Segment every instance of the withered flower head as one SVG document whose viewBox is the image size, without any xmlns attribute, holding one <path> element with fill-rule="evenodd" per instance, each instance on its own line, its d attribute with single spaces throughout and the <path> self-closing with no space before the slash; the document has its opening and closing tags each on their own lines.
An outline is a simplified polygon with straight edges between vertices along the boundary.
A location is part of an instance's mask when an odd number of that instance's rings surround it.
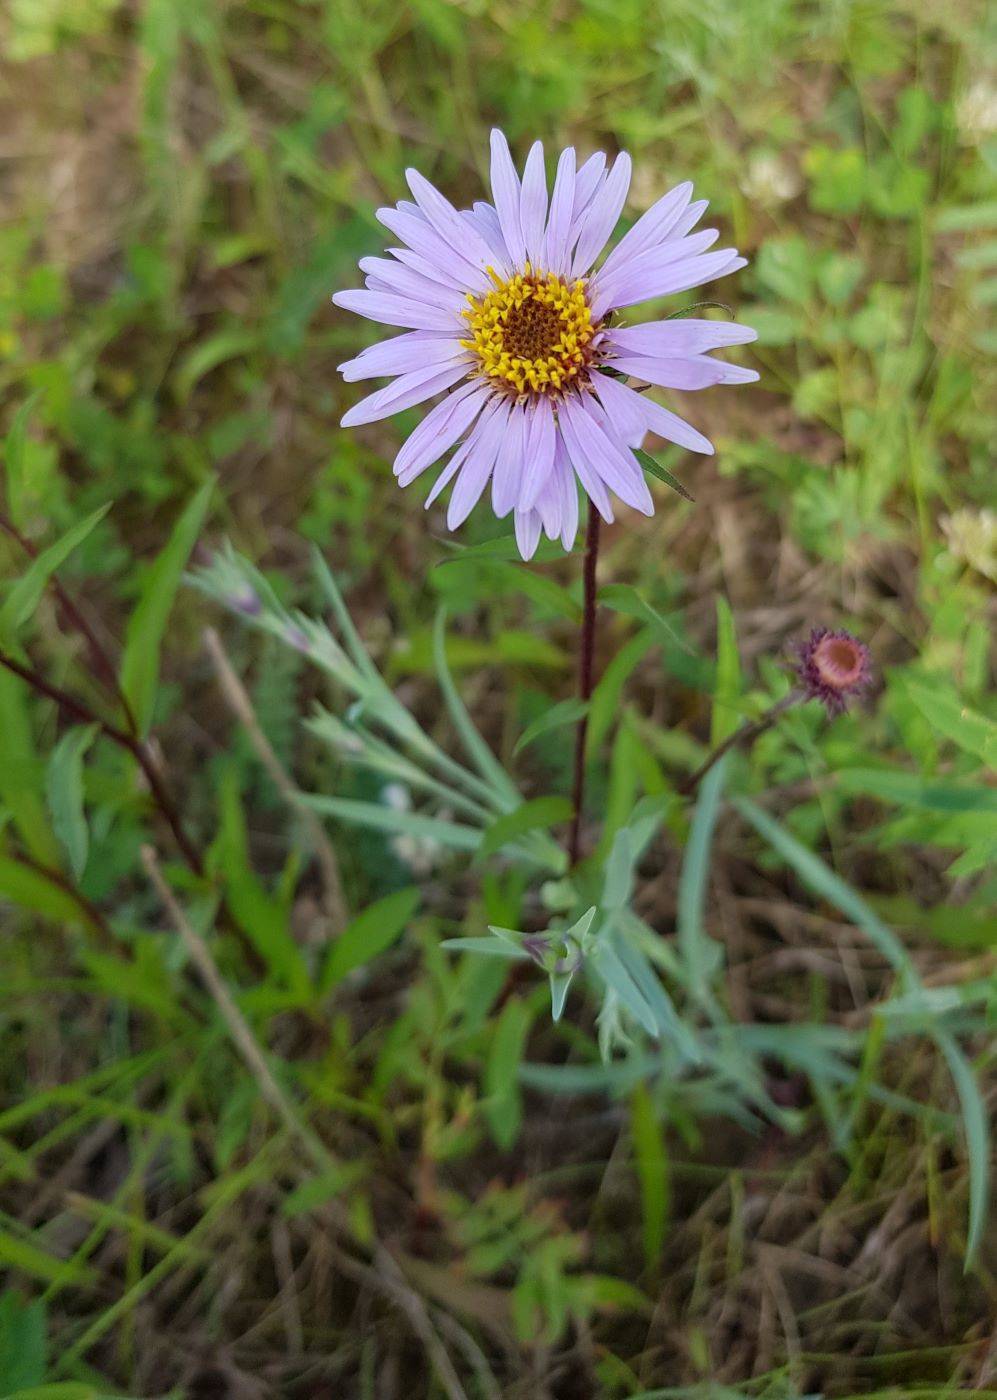
<svg viewBox="0 0 997 1400">
<path fill-rule="evenodd" d="M 818 698 L 831 715 L 839 714 L 846 708 L 848 701 L 867 687 L 872 679 L 869 649 L 848 631 L 815 628 L 807 641 L 797 646 L 797 678 L 806 698 Z"/>
</svg>

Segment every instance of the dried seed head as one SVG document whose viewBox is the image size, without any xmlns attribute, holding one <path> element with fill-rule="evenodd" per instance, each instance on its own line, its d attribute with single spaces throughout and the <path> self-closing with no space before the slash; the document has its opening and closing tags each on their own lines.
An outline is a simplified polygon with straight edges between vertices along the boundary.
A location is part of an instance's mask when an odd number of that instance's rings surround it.
<svg viewBox="0 0 997 1400">
<path fill-rule="evenodd" d="M 806 697 L 819 699 L 831 715 L 842 713 L 850 699 L 867 687 L 872 679 L 869 649 L 848 631 L 815 628 L 807 642 L 797 645 L 797 678 Z"/>
</svg>

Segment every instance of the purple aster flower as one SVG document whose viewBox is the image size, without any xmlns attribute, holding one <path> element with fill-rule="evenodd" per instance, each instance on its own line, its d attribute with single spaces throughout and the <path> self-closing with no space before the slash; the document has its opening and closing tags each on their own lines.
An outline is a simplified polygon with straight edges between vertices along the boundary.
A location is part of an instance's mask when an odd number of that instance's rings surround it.
<svg viewBox="0 0 997 1400">
<path fill-rule="evenodd" d="M 756 380 L 758 373 L 710 357 L 708 351 L 755 340 L 755 331 L 737 324 L 691 319 L 663 320 L 624 328 L 616 314 L 642 301 L 689 290 L 746 265 L 735 249 L 710 250 L 719 236 L 715 228 L 692 233 L 707 204 L 691 200 L 692 184 L 679 184 L 640 217 L 596 271 L 592 270 L 621 214 L 630 184 L 631 157 L 621 153 L 610 168 L 600 152 L 577 168 L 574 149 L 563 150 L 549 195 L 541 142 L 533 144 L 520 180 L 501 131 L 491 137 L 493 201 L 460 212 L 414 169 L 406 173 L 414 199 L 376 213 L 398 241 L 389 258 L 362 258 L 367 289 L 337 293 L 335 304 L 404 332 L 338 366 L 347 381 L 390 376 L 393 380 L 345 413 L 343 427 L 370 423 L 444 394 L 400 449 L 393 472 L 404 487 L 454 449 L 431 491 L 427 506 L 453 481 L 447 524 L 453 530 L 466 519 L 488 485 L 497 517 L 514 512 L 516 540 L 524 559 L 533 556 L 541 530 L 570 550 L 578 529 L 577 479 L 604 520 L 614 519 L 610 493 L 646 515 L 654 514 L 651 494 L 634 452 L 649 430 L 689 450 L 712 453 L 710 441 L 679 417 L 623 382 L 628 376 L 657 387 L 687 390 Z"/>
<path fill-rule="evenodd" d="M 846 630 L 831 631 L 825 628 L 815 628 L 807 642 L 797 645 L 797 676 L 805 698 L 818 698 L 832 716 L 845 710 L 848 701 L 867 687 L 872 679 L 869 649 Z"/>
</svg>

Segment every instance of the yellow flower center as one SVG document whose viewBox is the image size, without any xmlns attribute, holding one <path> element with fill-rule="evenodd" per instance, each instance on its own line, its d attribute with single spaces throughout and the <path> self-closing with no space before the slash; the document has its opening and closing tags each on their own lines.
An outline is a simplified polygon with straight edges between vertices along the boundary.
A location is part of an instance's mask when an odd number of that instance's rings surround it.
<svg viewBox="0 0 997 1400">
<path fill-rule="evenodd" d="M 592 357 L 591 344 L 598 328 L 593 323 L 582 279 L 570 284 L 556 274 L 535 272 L 528 262 L 524 271 L 504 281 L 489 267 L 494 289 L 481 296 L 468 295 L 469 306 L 461 313 L 469 324 L 470 337 L 460 342 L 478 356 L 479 372 L 501 387 L 519 395 L 529 392 L 551 394 L 562 390 L 586 368 Z"/>
</svg>

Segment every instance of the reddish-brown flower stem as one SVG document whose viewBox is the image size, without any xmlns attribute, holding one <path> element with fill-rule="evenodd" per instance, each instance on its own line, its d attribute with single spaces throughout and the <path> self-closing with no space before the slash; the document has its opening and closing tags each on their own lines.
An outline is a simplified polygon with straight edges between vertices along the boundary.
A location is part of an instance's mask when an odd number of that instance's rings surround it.
<svg viewBox="0 0 997 1400">
<path fill-rule="evenodd" d="M 579 657 L 578 684 L 579 698 L 587 703 L 592 695 L 593 677 L 597 582 L 596 578 L 600 533 L 600 516 L 593 502 L 589 501 L 583 581 L 584 595 Z M 574 810 L 568 845 L 569 864 L 572 868 L 578 863 L 580 852 L 580 839 L 586 771 L 586 747 L 588 727 L 588 711 L 579 720 L 576 736 L 572 801 Z"/>
<path fill-rule="evenodd" d="M 803 698 L 799 691 L 794 690 L 776 702 L 757 720 L 744 724 L 714 749 L 700 767 L 678 785 L 677 792 L 684 797 L 694 793 L 703 779 L 722 757 L 732 749 L 752 744 L 775 723 L 784 712 Z"/>
<path fill-rule="evenodd" d="M 97 677 L 114 696 L 120 705 L 130 732 L 137 735 L 138 729 L 131 706 L 119 683 L 115 667 L 88 620 L 59 580 L 56 574 L 52 574 L 48 582 L 67 620 L 81 635 L 88 645 Z M 38 558 L 38 550 L 32 542 L 26 538 L 8 517 L 0 513 L 0 529 L 16 542 L 23 552 L 33 559 Z"/>
<path fill-rule="evenodd" d="M 119 728 L 96 715 L 88 706 L 49 681 L 42 675 L 0 651 L 0 665 L 24 681 L 38 693 L 55 703 L 64 715 L 79 723 L 98 725 L 105 737 L 130 753 L 139 765 L 145 777 L 155 804 L 169 827 L 186 864 L 199 876 L 204 876 L 204 864 L 200 854 L 185 832 L 177 810 L 147 746 L 137 735 Z"/>
</svg>

